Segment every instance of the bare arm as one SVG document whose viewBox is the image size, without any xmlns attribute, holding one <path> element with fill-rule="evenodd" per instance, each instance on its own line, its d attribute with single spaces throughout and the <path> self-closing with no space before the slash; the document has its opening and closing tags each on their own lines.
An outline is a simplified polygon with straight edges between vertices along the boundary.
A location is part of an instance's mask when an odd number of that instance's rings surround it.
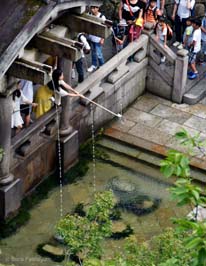
<svg viewBox="0 0 206 266">
<path fill-rule="evenodd" d="M 189 0 L 187 2 L 187 8 L 190 9 L 191 9 L 191 1 Z"/>
<path fill-rule="evenodd" d="M 164 46 L 166 49 L 167 45 L 167 35 L 164 35 Z"/>
<path fill-rule="evenodd" d="M 139 18 L 143 18 L 143 9 L 141 9 L 139 13 L 138 19 Z"/>
<path fill-rule="evenodd" d="M 118 10 L 119 20 L 122 20 L 122 12 L 123 4 L 121 0 Z"/>
<path fill-rule="evenodd" d="M 172 18 L 173 21 L 175 18 L 175 17 L 177 10 L 178 5 L 175 3 L 174 6 L 173 11 L 171 19 Z"/>
<path fill-rule="evenodd" d="M 65 82 L 66 81 L 61 80 L 60 84 L 61 82 L 61 84 L 68 93 L 67 95 L 70 96 L 74 97 L 79 96 L 79 93 L 78 92 L 74 93 L 69 93 L 69 91 L 73 91 L 74 90 L 70 85 Z"/>
<path fill-rule="evenodd" d="M 189 35 L 186 35 L 184 40 L 183 41 L 183 47 L 185 47 L 188 41 Z"/>
<path fill-rule="evenodd" d="M 160 10 L 162 11 L 163 14 L 165 4 L 165 0 L 161 0 L 160 6 Z"/>
<path fill-rule="evenodd" d="M 204 33 L 206 33 L 206 29 L 202 26 L 201 27 L 201 31 Z"/>
</svg>

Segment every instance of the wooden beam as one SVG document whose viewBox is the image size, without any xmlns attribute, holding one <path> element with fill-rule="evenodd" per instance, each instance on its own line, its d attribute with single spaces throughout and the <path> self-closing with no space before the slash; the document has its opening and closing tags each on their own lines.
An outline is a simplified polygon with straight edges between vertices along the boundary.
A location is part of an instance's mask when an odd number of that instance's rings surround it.
<svg viewBox="0 0 206 266">
<path fill-rule="evenodd" d="M 41 36 L 51 38 L 56 41 L 61 42 L 67 45 L 69 45 L 76 48 L 80 49 L 83 48 L 83 43 L 67 38 L 61 37 L 59 37 L 55 34 L 56 33 L 49 30 L 47 31 L 45 31 L 41 33 Z"/>
<path fill-rule="evenodd" d="M 85 14 L 80 16 L 71 14 L 64 14 L 58 21 L 58 23 L 60 23 L 66 26 L 75 32 L 85 32 L 85 33 L 94 35 L 98 36 L 102 38 L 106 38 L 110 36 L 111 34 L 111 29 L 104 23 L 102 19 L 96 18 L 93 16 Z"/>
<path fill-rule="evenodd" d="M 8 71 L 8 74 L 21 79 L 30 80 L 34 82 L 35 83 L 44 85 L 48 83 L 51 79 L 51 75 L 50 74 L 52 71 L 52 67 L 41 63 L 32 61 L 28 61 L 24 59 L 20 59 L 15 61 L 14 62 L 11 66 Z"/>
<path fill-rule="evenodd" d="M 44 33 L 37 35 L 32 41 L 32 45 L 34 45 L 38 50 L 42 52 L 53 56 L 57 56 L 61 58 L 63 57 L 72 61 L 76 61 L 81 58 L 81 52 L 77 48 L 73 46 L 73 42 L 70 40 L 66 38 L 60 38 L 56 36 L 48 36 L 49 34 L 45 32 Z"/>
</svg>

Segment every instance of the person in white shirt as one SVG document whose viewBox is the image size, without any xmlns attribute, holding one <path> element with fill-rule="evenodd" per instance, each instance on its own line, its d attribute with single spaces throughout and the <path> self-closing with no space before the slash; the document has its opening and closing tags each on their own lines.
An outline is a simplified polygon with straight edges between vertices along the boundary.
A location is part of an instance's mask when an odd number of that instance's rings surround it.
<svg viewBox="0 0 206 266">
<path fill-rule="evenodd" d="M 20 87 L 23 94 L 30 102 L 33 102 L 33 85 L 32 81 L 22 79 L 20 82 Z M 21 113 L 24 117 L 25 126 L 28 127 L 31 121 L 30 115 L 32 110 L 31 106 L 32 105 L 26 104 L 22 101 L 21 100 L 20 110 L 21 108 Z"/>
<path fill-rule="evenodd" d="M 88 39 L 90 42 L 91 48 L 92 64 L 87 70 L 88 72 L 92 72 L 96 70 L 98 66 L 98 64 L 99 62 L 99 66 L 102 66 L 104 63 L 104 59 L 102 51 L 102 46 L 104 43 L 104 39 L 100 37 L 92 35 L 90 35 L 89 34 Z M 103 22 L 104 21 L 106 20 L 105 16 L 100 13 L 99 11 L 99 7 L 97 6 L 91 6 L 91 15 L 96 16 L 94 17 L 101 18 Z M 97 61 L 98 59 L 98 62 Z"/>
<path fill-rule="evenodd" d="M 183 35 L 184 32 L 187 26 L 186 24 L 186 20 L 191 16 L 191 11 L 194 7 L 195 3 L 195 0 L 175 0 L 175 2 L 172 15 L 172 19 L 175 23 L 176 42 L 172 45 L 177 46 L 178 46 L 178 49 L 182 49 Z"/>
<path fill-rule="evenodd" d="M 189 46 L 190 48 L 189 58 L 188 63 L 189 61 L 189 67 L 190 67 L 192 71 L 188 73 L 188 77 L 189 79 L 193 79 L 197 78 L 198 72 L 196 66 L 196 59 L 197 53 L 199 53 L 201 49 L 201 20 L 199 19 L 195 19 L 194 21 L 193 19 L 192 25 L 194 29 L 192 41 Z"/>
<path fill-rule="evenodd" d="M 83 58 L 85 58 L 85 54 L 89 54 L 91 49 L 89 44 L 85 35 L 85 33 L 79 33 L 77 36 L 79 42 L 83 44 L 83 48 L 81 50 L 81 58 L 77 61 L 75 62 L 76 68 L 78 75 L 78 82 L 80 83 L 84 81 L 84 75 L 83 62 Z"/>
<path fill-rule="evenodd" d="M 64 77 L 63 72 L 61 69 L 55 69 L 52 74 L 52 79 L 47 85 L 51 91 L 54 91 L 55 104 L 59 106 L 61 105 L 61 97 L 70 96 L 75 97 L 79 96 L 78 92 L 76 93 L 69 93 L 70 90 L 73 90 L 71 86 L 64 81 Z"/>
<path fill-rule="evenodd" d="M 155 28 L 156 34 L 156 38 L 158 42 L 164 46 L 165 49 L 167 46 L 167 28 L 164 17 L 163 16 L 159 16 L 158 19 L 158 21 Z M 161 55 L 161 63 L 164 63 L 166 59 L 166 58 L 162 53 Z"/>
<path fill-rule="evenodd" d="M 15 128 L 15 132 L 16 134 L 22 129 L 24 122 L 21 115 L 20 110 L 20 103 L 23 103 L 29 106 L 35 107 L 38 105 L 35 103 L 26 98 L 21 89 L 21 83 L 20 79 L 17 83 L 17 89 L 13 92 L 12 97 L 12 108 L 13 106 L 11 121 L 11 128 Z"/>
</svg>

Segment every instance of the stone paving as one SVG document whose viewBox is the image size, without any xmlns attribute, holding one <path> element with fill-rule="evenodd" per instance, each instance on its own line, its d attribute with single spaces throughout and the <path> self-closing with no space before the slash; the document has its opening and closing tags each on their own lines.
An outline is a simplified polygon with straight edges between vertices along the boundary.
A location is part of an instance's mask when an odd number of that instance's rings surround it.
<svg viewBox="0 0 206 266">
<path fill-rule="evenodd" d="M 154 95 L 147 93 L 137 99 L 135 103 L 130 106 L 124 113 L 122 121 L 117 120 L 111 123 L 109 128 L 106 128 L 105 135 L 116 139 L 161 155 L 165 156 L 169 149 L 175 149 L 184 152 L 186 151 L 184 147 L 178 143 L 174 136 L 176 132 L 183 128 L 187 130 L 192 136 L 199 133 L 202 139 L 206 139 L 206 107 L 203 102 L 195 105 L 177 104 Z M 191 160 L 191 165 L 201 169 L 206 170 L 206 161 L 202 154 L 198 153 Z"/>
</svg>

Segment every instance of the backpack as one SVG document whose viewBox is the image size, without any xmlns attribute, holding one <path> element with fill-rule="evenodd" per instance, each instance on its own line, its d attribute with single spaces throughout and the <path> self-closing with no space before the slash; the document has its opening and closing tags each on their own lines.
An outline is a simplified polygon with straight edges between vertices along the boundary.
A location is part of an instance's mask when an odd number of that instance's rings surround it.
<svg viewBox="0 0 206 266">
<path fill-rule="evenodd" d="M 165 24 L 167 28 L 167 40 L 171 40 L 173 36 L 173 31 L 169 24 L 165 22 Z M 154 29 L 154 33 L 156 34 L 157 26 L 158 23 L 157 22 Z"/>
<path fill-rule="evenodd" d="M 153 15 L 156 21 L 157 20 L 157 16 L 158 17 L 156 13 L 156 12 L 158 8 L 157 5 L 153 10 Z M 145 10 L 145 12 L 146 14 L 149 8 L 149 5 L 148 5 Z"/>
</svg>

